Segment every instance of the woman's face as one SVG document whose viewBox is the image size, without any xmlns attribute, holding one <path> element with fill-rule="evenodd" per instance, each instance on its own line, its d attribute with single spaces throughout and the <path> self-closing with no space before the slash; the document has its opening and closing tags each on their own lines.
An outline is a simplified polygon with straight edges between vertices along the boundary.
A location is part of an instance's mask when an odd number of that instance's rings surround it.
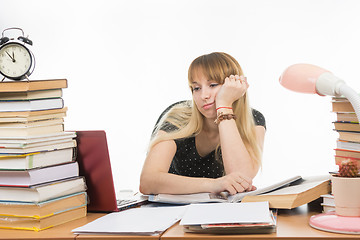
<svg viewBox="0 0 360 240">
<path fill-rule="evenodd" d="M 197 107 L 201 113 L 204 117 L 212 119 L 216 119 L 216 106 L 215 99 L 216 101 L 216 96 L 222 85 L 213 80 L 206 78 L 202 71 L 197 71 L 194 76 L 193 81 L 191 85 L 193 91 L 192 95 L 195 103 Z"/>
</svg>

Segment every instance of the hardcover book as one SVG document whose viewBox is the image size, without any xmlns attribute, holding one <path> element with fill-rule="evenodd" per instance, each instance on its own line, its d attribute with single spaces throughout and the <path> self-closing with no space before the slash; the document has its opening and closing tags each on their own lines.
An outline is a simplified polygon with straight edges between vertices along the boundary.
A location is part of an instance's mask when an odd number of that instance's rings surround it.
<svg viewBox="0 0 360 240">
<path fill-rule="evenodd" d="M 73 178 L 65 179 L 53 182 L 47 183 L 26 187 L 16 187 L 0 186 L 0 191 L 1 201 L 25 202 L 32 203 L 37 203 L 45 201 L 63 196 L 86 191 L 86 185 L 84 177 L 75 177 Z"/>
<path fill-rule="evenodd" d="M 42 80 L 20 81 L 6 81 L 0 82 L 0 92 L 24 92 L 28 91 L 45 90 L 52 89 L 67 88 L 67 80 L 65 79 L 53 79 L 51 80 Z"/>
<path fill-rule="evenodd" d="M 77 192 L 77 193 L 66 195 L 60 197 L 45 201 L 36 203 L 28 202 L 0 201 L 0 217 L 17 217 L 38 218 L 42 218 L 75 208 L 80 207 L 86 206 L 87 202 L 87 197 L 86 192 Z"/>
<path fill-rule="evenodd" d="M 21 171 L 11 170 L 0 170 L 0 186 L 10 186 L 27 187 L 43 183 L 55 181 L 72 177 L 79 176 L 79 169 L 77 161 L 69 163 L 42 168 L 26 170 Z"/>
</svg>

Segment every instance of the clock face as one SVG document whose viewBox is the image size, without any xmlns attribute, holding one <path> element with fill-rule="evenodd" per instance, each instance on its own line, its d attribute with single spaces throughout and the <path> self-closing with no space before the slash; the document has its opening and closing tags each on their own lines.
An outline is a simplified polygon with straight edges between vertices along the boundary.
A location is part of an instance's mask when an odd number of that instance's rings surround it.
<svg viewBox="0 0 360 240">
<path fill-rule="evenodd" d="M 0 73 L 4 76 L 8 78 L 16 80 L 20 80 L 24 78 L 26 74 L 28 74 L 32 64 L 32 58 L 30 53 L 28 49 L 19 43 L 7 43 L 0 48 Z"/>
</svg>

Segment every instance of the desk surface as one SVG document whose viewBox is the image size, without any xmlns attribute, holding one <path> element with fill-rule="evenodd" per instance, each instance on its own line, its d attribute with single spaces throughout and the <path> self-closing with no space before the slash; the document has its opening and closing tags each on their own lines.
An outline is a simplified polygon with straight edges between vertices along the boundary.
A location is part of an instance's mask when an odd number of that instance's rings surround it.
<svg viewBox="0 0 360 240">
<path fill-rule="evenodd" d="M 71 232 L 72 229 L 79 227 L 104 215 L 105 214 L 93 213 L 89 213 L 87 217 L 80 219 L 52 228 L 38 232 L 19 230 L 0 230 L 0 240 L 7 239 L 41 239 L 39 240 L 50 239 L 60 240 L 63 239 L 79 239 L 83 240 L 106 239 L 129 239 L 133 240 L 150 239 L 155 239 L 174 240 L 187 238 L 187 240 L 218 239 L 274 239 L 278 238 L 282 240 L 289 239 L 333 239 L 360 239 L 360 235 L 353 235 L 330 233 L 318 230 L 315 229 L 309 226 L 308 221 L 311 216 L 320 212 L 319 203 L 315 205 L 306 205 L 290 210 L 279 210 L 277 222 L 277 232 L 270 234 L 232 235 L 218 235 L 200 234 L 184 233 L 182 228 L 183 227 L 177 224 L 172 227 L 160 236 L 133 236 L 111 235 L 76 235 Z"/>
<path fill-rule="evenodd" d="M 88 214 L 88 216 L 80 219 L 76 220 L 51 228 L 37 232 L 25 230 L 12 230 L 0 229 L 0 240 L 7 239 L 39 239 L 43 240 L 48 239 L 63 240 L 75 239 L 76 235 L 71 232 L 72 229 L 79 227 L 104 215 L 105 214 Z"/>
</svg>

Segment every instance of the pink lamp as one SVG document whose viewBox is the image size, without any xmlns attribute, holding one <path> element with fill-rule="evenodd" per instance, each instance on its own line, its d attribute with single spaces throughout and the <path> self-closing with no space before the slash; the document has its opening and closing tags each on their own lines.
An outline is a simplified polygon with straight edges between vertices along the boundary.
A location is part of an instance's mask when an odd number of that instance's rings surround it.
<svg viewBox="0 0 360 240">
<path fill-rule="evenodd" d="M 335 76 L 330 72 L 317 66 L 308 64 L 297 64 L 290 66 L 284 71 L 279 80 L 281 85 L 290 90 L 303 93 L 316 93 L 321 96 L 327 95 L 334 96 L 345 96 L 351 103 L 355 111 L 357 118 L 360 119 L 360 96 L 352 89 L 346 85 L 344 81 Z M 324 213 L 312 216 L 309 221 L 309 224 L 313 227 L 322 230 L 333 232 L 341 233 L 360 234 L 360 217 L 346 217 L 338 215 L 333 212 L 328 213 Z"/>
<path fill-rule="evenodd" d="M 321 96 L 327 95 L 334 96 L 339 96 L 343 95 L 349 100 L 353 107 L 355 111 L 357 118 L 360 119 L 360 96 L 342 80 L 337 77 L 327 70 L 314 65 L 308 64 L 295 64 L 288 67 L 281 75 L 279 80 L 281 85 L 288 89 L 296 92 L 307 93 L 316 93 Z"/>
</svg>

